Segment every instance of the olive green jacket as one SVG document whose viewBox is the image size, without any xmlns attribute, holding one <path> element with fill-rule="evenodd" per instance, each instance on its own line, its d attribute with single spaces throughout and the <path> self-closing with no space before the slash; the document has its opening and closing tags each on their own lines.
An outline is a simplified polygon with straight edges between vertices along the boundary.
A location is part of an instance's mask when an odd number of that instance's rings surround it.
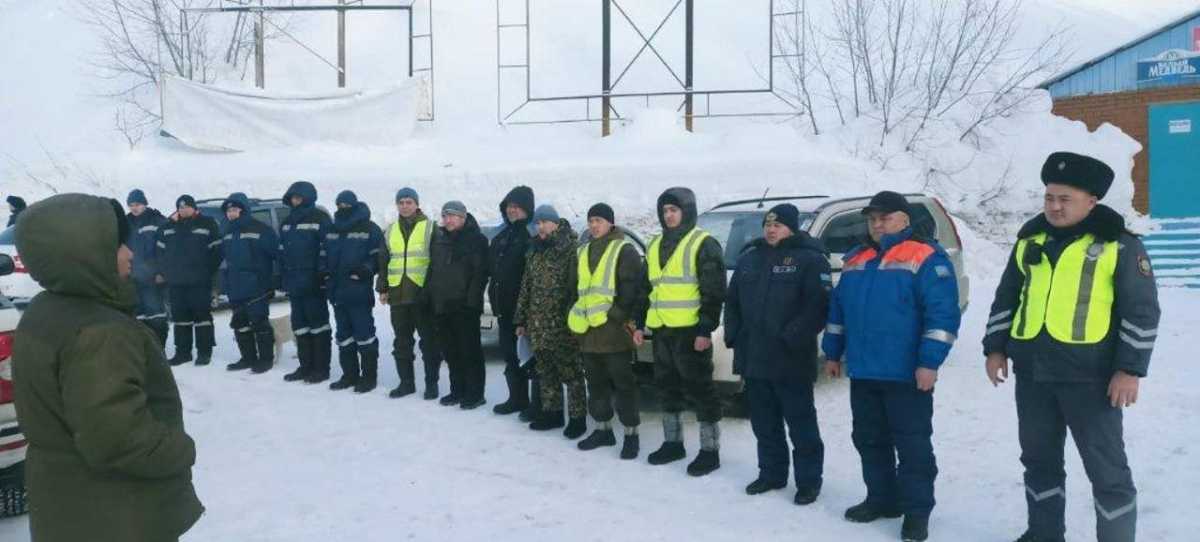
<svg viewBox="0 0 1200 542">
<path fill-rule="evenodd" d="M 116 260 L 118 228 L 110 200 L 75 193 L 51 197 L 28 208 L 16 232 L 17 248 L 32 277 L 45 289 L 30 304 L 16 330 L 13 367 L 17 415 L 28 443 L 26 474 L 33 542 L 167 541 L 176 539 L 197 521 L 203 510 L 191 483 L 191 468 L 197 456 L 194 441 L 184 432 L 181 402 L 175 380 L 153 333 L 132 316 L 132 286 L 118 277 Z"/>
</svg>

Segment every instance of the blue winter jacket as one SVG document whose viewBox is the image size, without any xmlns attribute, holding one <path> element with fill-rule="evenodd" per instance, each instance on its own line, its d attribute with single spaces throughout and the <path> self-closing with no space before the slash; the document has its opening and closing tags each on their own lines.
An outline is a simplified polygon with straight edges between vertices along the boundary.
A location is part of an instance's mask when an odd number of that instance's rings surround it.
<svg viewBox="0 0 1200 542">
<path fill-rule="evenodd" d="M 293 208 L 281 228 L 280 239 L 282 282 L 282 287 L 290 296 L 317 295 L 320 291 L 321 283 L 320 276 L 325 270 L 325 255 L 322 250 L 322 244 L 327 235 L 332 232 L 332 220 L 325 211 L 315 206 L 317 199 L 317 191 L 311 183 L 301 181 L 293 184 L 283 196 L 283 203 L 291 207 L 291 198 L 297 195 L 303 198 L 303 203 Z"/>
<path fill-rule="evenodd" d="M 961 317 L 956 273 L 945 251 L 934 241 L 913 239 L 911 228 L 900 233 L 884 236 L 878 246 L 859 246 L 846 254 L 839 282 L 833 293 L 822 347 L 828 359 L 845 361 L 849 378 L 858 379 L 914 382 L 916 367 L 938 369 L 948 354 L 957 335 Z"/>
<path fill-rule="evenodd" d="M 221 266 L 221 282 L 223 290 L 233 304 L 259 297 L 273 289 L 273 270 L 277 258 L 278 240 L 272 227 L 253 218 L 250 213 L 250 204 L 245 194 L 235 193 L 222 204 L 222 211 L 231 206 L 241 207 L 242 213 L 239 218 L 226 224 L 222 239 L 222 250 L 224 261 Z"/>
<path fill-rule="evenodd" d="M 337 198 L 337 203 L 348 203 L 353 206 L 348 209 L 340 209 L 335 213 L 333 231 L 327 235 L 325 240 L 326 268 L 330 274 L 328 289 L 329 301 L 336 306 L 373 306 L 375 298 L 373 287 L 375 275 L 378 271 L 378 258 L 384 239 L 382 231 L 370 218 L 370 210 L 366 204 L 358 201 L 353 192 L 343 191 Z"/>
<path fill-rule="evenodd" d="M 169 222 L 159 211 L 148 207 L 139 217 L 128 213 L 127 218 L 130 228 L 130 234 L 127 245 L 133 253 L 132 268 L 132 277 L 136 282 L 144 284 L 155 284 L 155 277 L 159 272 L 157 239 L 159 230 Z"/>
<path fill-rule="evenodd" d="M 805 232 L 800 232 L 772 247 L 763 239 L 755 240 L 739 258 L 727 290 L 724 318 L 726 346 L 734 350 L 734 373 L 750 378 L 784 381 L 812 381 L 816 375 L 817 351 L 817 336 L 825 328 L 831 284 L 830 268 L 823 245 Z"/>
</svg>

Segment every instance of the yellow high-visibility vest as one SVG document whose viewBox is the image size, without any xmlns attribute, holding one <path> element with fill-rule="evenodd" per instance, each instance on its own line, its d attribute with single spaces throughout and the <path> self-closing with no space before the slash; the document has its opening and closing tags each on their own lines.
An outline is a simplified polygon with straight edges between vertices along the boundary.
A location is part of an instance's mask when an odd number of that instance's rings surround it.
<svg viewBox="0 0 1200 542">
<path fill-rule="evenodd" d="M 1045 328 L 1052 338 L 1064 343 L 1075 344 L 1095 344 L 1104 339 L 1109 332 L 1115 295 L 1114 277 L 1118 259 L 1118 242 L 1101 242 L 1089 233 L 1067 246 L 1053 267 L 1044 254 L 1038 264 L 1025 264 L 1025 254 L 1031 244 L 1043 245 L 1047 237 L 1044 232 L 1019 241 L 1015 252 L 1016 264 L 1025 278 L 1016 315 L 1011 330 L 1011 337 L 1019 339 L 1033 339 Z"/>
<path fill-rule="evenodd" d="M 568 316 L 568 328 L 576 334 L 585 334 L 589 328 L 600 327 L 608 321 L 608 311 L 612 308 L 616 292 L 616 270 L 619 254 L 623 247 L 629 244 L 626 240 L 610 242 L 601 257 L 594 272 L 589 268 L 588 253 L 590 243 L 578 248 L 578 298 Z"/>
<path fill-rule="evenodd" d="M 699 248 L 703 240 L 710 236 L 707 232 L 695 228 L 682 238 L 667 261 L 665 268 L 660 265 L 660 248 L 662 236 L 656 236 L 651 242 L 647 254 L 648 274 L 652 289 L 649 299 L 650 303 L 647 313 L 646 325 L 653 329 L 664 327 L 673 328 L 681 328 L 694 326 L 699 323 L 699 313 L 701 305 L 701 298 L 697 269 Z"/>
<path fill-rule="evenodd" d="M 405 275 L 418 286 L 423 287 L 425 283 L 430 259 L 431 240 L 434 228 L 429 227 L 429 220 L 421 219 L 413 227 L 408 240 L 404 239 L 399 220 L 389 229 L 388 240 L 390 259 L 388 266 L 388 283 L 390 287 L 398 287 L 401 283 Z"/>
</svg>

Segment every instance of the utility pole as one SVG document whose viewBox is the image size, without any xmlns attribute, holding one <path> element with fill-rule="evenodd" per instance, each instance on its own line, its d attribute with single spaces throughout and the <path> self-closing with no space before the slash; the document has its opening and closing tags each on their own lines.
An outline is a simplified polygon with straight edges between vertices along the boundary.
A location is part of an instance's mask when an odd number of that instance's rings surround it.
<svg viewBox="0 0 1200 542">
<path fill-rule="evenodd" d="M 685 0 L 685 92 L 685 127 L 688 132 L 693 132 L 694 97 L 692 93 L 693 89 L 693 60 L 694 38 L 694 0 Z"/>
<path fill-rule="evenodd" d="M 338 51 L 338 88 L 344 88 L 346 84 L 346 54 L 345 31 L 345 18 L 346 14 L 344 9 L 338 9 L 338 27 L 337 31 Z M 344 6 L 347 0 L 338 0 L 339 6 Z"/>
<path fill-rule="evenodd" d="M 256 87 L 261 89 L 265 88 L 265 66 L 264 33 L 264 11 L 260 10 L 257 15 L 254 29 L 255 43 L 255 77 Z M 260 8 L 263 4 L 263 0 L 259 0 Z"/>
<path fill-rule="evenodd" d="M 608 137 L 611 133 L 610 119 L 611 101 L 609 95 L 611 89 L 611 0 L 602 0 L 602 87 L 603 91 L 602 104 L 602 137 Z"/>
</svg>

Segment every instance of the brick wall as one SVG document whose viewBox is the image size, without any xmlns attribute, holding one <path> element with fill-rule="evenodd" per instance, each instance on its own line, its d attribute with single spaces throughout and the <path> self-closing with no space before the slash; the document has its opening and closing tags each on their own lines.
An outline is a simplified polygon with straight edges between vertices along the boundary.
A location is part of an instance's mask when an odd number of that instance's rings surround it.
<svg viewBox="0 0 1200 542">
<path fill-rule="evenodd" d="M 1073 120 L 1084 122 L 1090 130 L 1094 130 L 1107 121 L 1141 143 L 1144 149 L 1136 155 L 1132 175 L 1135 187 L 1133 206 L 1140 212 L 1149 214 L 1149 155 L 1148 106 L 1154 103 L 1192 101 L 1200 100 L 1200 85 L 1099 95 L 1074 97 L 1055 100 L 1052 110 L 1054 114 Z"/>
</svg>

